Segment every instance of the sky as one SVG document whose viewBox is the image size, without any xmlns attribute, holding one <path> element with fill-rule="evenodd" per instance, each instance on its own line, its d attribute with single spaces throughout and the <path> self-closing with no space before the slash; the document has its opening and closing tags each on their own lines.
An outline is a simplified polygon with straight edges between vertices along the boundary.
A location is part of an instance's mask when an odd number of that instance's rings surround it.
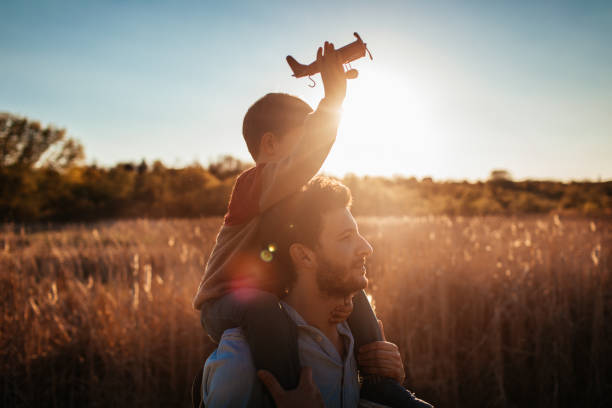
<svg viewBox="0 0 612 408">
<path fill-rule="evenodd" d="M 612 178 L 612 2 L 578 1 L 291 1 L 1 1 L 0 6 L 0 110 L 62 128 L 84 145 L 87 162 L 110 166 L 118 162 L 161 159 L 166 165 L 179 167 L 198 161 L 204 164 L 226 154 L 251 161 L 241 134 L 242 120 L 249 105 L 268 92 L 285 92 L 299 96 L 315 108 L 324 94 L 320 76 L 313 77 L 317 85 L 311 89 L 307 78 L 294 79 L 284 57 L 291 55 L 303 63 L 310 63 L 325 40 L 332 41 L 337 48 L 354 41 L 353 32 L 358 32 L 375 58 L 352 62 L 360 77 L 349 81 L 337 140 L 321 171 L 338 177 L 344 174 L 429 177 L 439 180 L 485 180 L 493 169 L 506 169 L 516 179 L 595 180 Z"/>
</svg>

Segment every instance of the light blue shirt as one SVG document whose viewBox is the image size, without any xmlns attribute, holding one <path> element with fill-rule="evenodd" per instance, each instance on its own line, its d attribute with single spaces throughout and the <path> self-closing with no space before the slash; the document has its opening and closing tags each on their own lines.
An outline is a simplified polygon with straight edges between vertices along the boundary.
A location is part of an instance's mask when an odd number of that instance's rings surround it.
<svg viewBox="0 0 612 408">
<path fill-rule="evenodd" d="M 320 391 L 326 408 L 358 407 L 360 389 L 358 381 L 357 365 L 354 355 L 354 342 L 352 334 L 346 322 L 338 324 L 338 332 L 345 344 L 346 356 L 342 358 L 330 340 L 318 329 L 307 324 L 297 312 L 286 303 L 280 303 L 298 327 L 298 341 L 300 364 L 312 368 L 313 380 Z M 204 405 L 209 408 L 226 407 L 247 407 L 252 398 L 254 402 L 260 400 L 263 387 L 256 375 L 248 344 L 240 328 L 232 328 L 224 332 L 217 348 L 208 358 L 204 367 L 202 387 Z"/>
</svg>

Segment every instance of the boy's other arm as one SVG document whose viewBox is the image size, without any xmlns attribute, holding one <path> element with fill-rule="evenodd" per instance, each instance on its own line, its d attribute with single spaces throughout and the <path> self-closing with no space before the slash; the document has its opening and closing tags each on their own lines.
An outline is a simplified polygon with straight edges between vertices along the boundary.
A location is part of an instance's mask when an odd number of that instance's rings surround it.
<svg viewBox="0 0 612 408">
<path fill-rule="evenodd" d="M 335 140 L 339 123 L 341 106 L 346 94 L 346 75 L 338 54 L 331 43 L 325 42 L 324 49 L 320 47 L 317 53 L 317 63 L 321 65 L 321 74 L 325 91 L 325 96 L 320 102 L 316 111 L 305 120 L 303 136 L 293 152 L 287 158 L 275 163 L 268 163 L 263 170 L 262 188 L 259 207 L 262 212 L 297 190 L 309 180 L 318 172 L 329 152 Z"/>
</svg>

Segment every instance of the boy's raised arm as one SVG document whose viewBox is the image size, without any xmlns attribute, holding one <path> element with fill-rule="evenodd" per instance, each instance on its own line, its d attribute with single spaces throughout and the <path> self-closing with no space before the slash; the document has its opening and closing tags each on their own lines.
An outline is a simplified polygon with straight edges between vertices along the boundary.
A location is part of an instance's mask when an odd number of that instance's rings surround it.
<svg viewBox="0 0 612 408">
<path fill-rule="evenodd" d="M 321 76 L 324 84 L 325 96 L 319 104 L 317 109 L 304 122 L 304 132 L 300 141 L 293 152 L 286 158 L 278 162 L 266 164 L 263 173 L 262 187 L 259 206 L 261 211 L 263 211 L 297 190 L 315 175 L 319 171 L 335 140 L 340 117 L 340 110 L 344 99 L 346 95 L 347 77 L 339 57 L 332 43 L 326 42 L 324 47 L 319 47 L 317 54 L 317 63 L 321 65 Z"/>
<path fill-rule="evenodd" d="M 324 45 L 325 49 L 325 58 L 323 55 L 323 48 L 319 47 L 316 60 L 321 69 L 321 76 L 323 81 L 325 94 L 324 98 L 330 105 L 336 109 L 340 109 L 343 101 L 346 95 L 347 79 L 340 56 L 335 50 L 333 44 L 326 41 Z"/>
</svg>

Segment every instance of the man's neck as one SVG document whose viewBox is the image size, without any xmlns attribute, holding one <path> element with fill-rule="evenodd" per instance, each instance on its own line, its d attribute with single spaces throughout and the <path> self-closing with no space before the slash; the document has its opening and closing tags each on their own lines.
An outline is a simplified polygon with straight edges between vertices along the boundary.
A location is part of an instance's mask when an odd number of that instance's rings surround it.
<svg viewBox="0 0 612 408">
<path fill-rule="evenodd" d="M 319 293 L 318 288 L 310 288 L 303 285 L 296 285 L 287 296 L 284 301 L 297 311 L 308 324 L 317 328 L 335 345 L 341 355 L 343 354 L 342 347 L 342 342 L 338 332 L 336 323 L 330 323 L 329 319 L 334 308 L 343 302 L 343 299 L 337 299 L 326 296 Z"/>
</svg>

